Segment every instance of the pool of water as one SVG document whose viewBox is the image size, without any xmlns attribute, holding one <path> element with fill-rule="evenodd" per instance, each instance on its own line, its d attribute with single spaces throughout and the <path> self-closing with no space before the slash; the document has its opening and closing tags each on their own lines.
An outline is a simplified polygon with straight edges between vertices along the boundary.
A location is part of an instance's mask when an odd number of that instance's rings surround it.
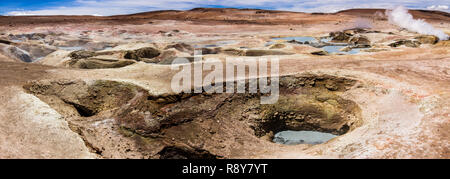
<svg viewBox="0 0 450 179">
<path fill-rule="evenodd" d="M 83 50 L 86 48 L 77 46 L 75 47 L 58 47 L 59 49 L 69 51 L 74 51 Z"/>
<path fill-rule="evenodd" d="M 203 46 L 207 48 L 218 47 L 218 45 L 211 44 L 213 45 L 205 45 Z"/>
<path fill-rule="evenodd" d="M 355 54 L 359 53 L 361 49 L 367 49 L 365 48 L 353 48 L 349 51 L 345 52 L 344 51 L 340 51 L 340 49 L 344 48 L 346 46 L 323 46 L 325 47 L 321 48 L 329 53 L 333 53 L 348 54 Z"/>
<path fill-rule="evenodd" d="M 100 50 L 110 50 L 114 48 L 110 46 L 109 46 L 107 47 L 106 47 Z"/>
<path fill-rule="evenodd" d="M 341 51 L 339 50 L 349 45 L 346 43 L 339 43 L 331 42 L 332 38 L 331 37 L 321 38 L 318 41 L 316 38 L 308 36 L 301 36 L 297 37 L 290 37 L 276 38 L 272 38 L 272 40 L 284 40 L 289 41 L 293 40 L 304 43 L 304 42 L 308 41 L 309 42 L 311 46 L 318 47 L 317 44 L 323 44 L 318 46 L 323 50 L 326 51 L 331 54 L 355 54 L 359 53 L 361 49 L 365 49 L 363 48 L 354 48 L 349 51 L 345 52 L 346 51 Z M 267 43 L 266 42 L 266 46 L 270 45 L 274 43 L 275 42 L 271 41 Z"/>
<path fill-rule="evenodd" d="M 11 40 L 11 42 L 18 43 L 20 43 L 24 41 L 22 40 Z"/>
<path fill-rule="evenodd" d="M 286 145 L 308 144 L 319 144 L 324 143 L 338 136 L 328 133 L 313 131 L 294 131 L 286 130 L 288 131 L 283 131 L 276 133 L 274 137 L 273 142 Z"/>
</svg>

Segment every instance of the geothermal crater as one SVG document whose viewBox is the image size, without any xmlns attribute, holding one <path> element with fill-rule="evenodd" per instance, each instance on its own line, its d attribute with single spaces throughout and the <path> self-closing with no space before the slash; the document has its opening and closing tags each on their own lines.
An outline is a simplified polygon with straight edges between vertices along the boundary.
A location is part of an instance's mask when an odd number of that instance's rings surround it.
<svg viewBox="0 0 450 179">
<path fill-rule="evenodd" d="M 118 133 L 117 138 L 130 138 L 137 144 L 137 148 L 132 147 L 127 149 L 137 152 L 146 157 L 151 158 L 229 158 L 233 155 L 218 149 L 237 150 L 248 145 L 258 145 L 271 141 L 276 133 L 286 130 L 302 130 L 326 132 L 337 135 L 345 134 L 361 125 L 361 110 L 355 102 L 342 98 L 338 95 L 354 87 L 356 80 L 326 75 L 283 76 L 280 80 L 280 99 L 276 104 L 262 105 L 258 102 L 261 94 L 209 94 L 205 93 L 197 94 L 177 94 L 153 96 L 141 87 L 128 83 L 101 80 L 88 82 L 82 81 L 61 80 L 57 81 L 34 81 L 24 86 L 25 90 L 47 103 L 54 109 L 66 117 L 72 129 L 83 136 L 85 142 L 89 144 L 96 153 L 102 156 L 106 150 L 116 151 L 119 149 L 95 140 L 91 140 L 84 135 L 102 135 L 100 131 L 89 129 L 92 124 L 105 119 L 112 119 L 111 129 L 101 132 Z M 228 147 L 218 143 L 210 144 L 206 147 L 201 144 L 208 138 L 213 138 L 228 143 Z M 235 128 L 238 123 L 241 130 L 236 133 L 226 129 Z M 240 136 L 241 141 L 229 140 L 230 136 Z M 161 150 L 153 150 L 157 145 Z M 196 147 L 185 147 L 193 144 Z M 105 157 L 119 157 L 113 155 Z"/>
<path fill-rule="evenodd" d="M 0 16 L 0 99 L 5 102 L 0 104 L 0 158 L 128 158 L 177 159 L 190 158 L 201 159 L 224 158 L 449 158 L 449 101 L 450 75 L 449 39 L 450 16 L 446 12 L 414 10 L 406 11 L 400 9 L 386 14 L 384 9 L 354 9 L 333 13 L 318 14 L 244 9 L 216 9 L 203 8 L 184 11 L 162 11 L 129 15 L 105 17 L 84 16 L 20 17 Z M 211 64 L 211 58 L 223 64 L 238 59 L 250 62 L 259 62 L 274 58 L 279 59 L 279 74 L 268 74 L 271 78 L 280 76 L 279 99 L 275 104 L 261 104 L 261 98 L 269 95 L 260 93 L 174 93 L 171 87 L 171 80 L 179 71 L 172 68 Z M 410 27 L 418 22 L 426 22 L 426 31 Z M 392 19 L 399 15 L 409 14 L 407 21 Z M 258 76 L 238 76 L 246 82 Z M 202 70 L 203 80 L 213 68 Z M 172 64 L 180 57 L 185 59 L 182 64 Z M 233 78 L 222 81 L 237 81 Z"/>
</svg>

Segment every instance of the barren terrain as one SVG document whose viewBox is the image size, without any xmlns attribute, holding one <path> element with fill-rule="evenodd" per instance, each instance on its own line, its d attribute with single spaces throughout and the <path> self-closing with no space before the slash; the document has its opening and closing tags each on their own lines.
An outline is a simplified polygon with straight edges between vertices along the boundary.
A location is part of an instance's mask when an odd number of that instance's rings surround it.
<svg viewBox="0 0 450 179">
<path fill-rule="evenodd" d="M 353 9 L 330 14 L 241 9 L 217 9 L 200 8 L 187 11 L 159 11 L 129 15 L 105 17 L 83 16 L 46 16 L 12 17 L 0 16 L 0 130 L 0 158 L 450 158 L 449 140 L 450 124 L 450 42 L 432 36 L 415 33 L 389 23 L 383 9 Z M 194 50 L 203 51 L 203 59 L 215 58 L 225 63 L 225 58 L 230 57 L 259 61 L 260 57 L 280 59 L 280 98 L 276 104 L 259 104 L 262 94 L 236 93 L 209 94 L 205 92 L 198 94 L 174 93 L 171 88 L 171 80 L 178 71 L 171 69 L 171 64 L 176 57 L 194 58 Z M 307 130 L 331 133 L 339 136 L 323 144 L 282 145 L 272 142 L 274 134 L 284 130 Z M 450 15 L 443 11 L 409 11 L 416 18 L 420 18 L 450 35 Z M 305 41 L 288 37 L 307 37 Z M 326 49 L 338 46 L 336 51 Z M 207 64 L 208 60 L 194 63 Z"/>
</svg>

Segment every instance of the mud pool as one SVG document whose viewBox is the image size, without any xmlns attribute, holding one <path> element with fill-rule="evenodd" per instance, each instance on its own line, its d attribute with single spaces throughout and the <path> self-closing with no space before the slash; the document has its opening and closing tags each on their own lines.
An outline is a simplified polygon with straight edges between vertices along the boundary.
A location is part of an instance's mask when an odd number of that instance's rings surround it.
<svg viewBox="0 0 450 179">
<path fill-rule="evenodd" d="M 338 136 L 336 135 L 322 132 L 310 131 L 297 131 L 285 130 L 287 131 L 283 131 L 276 133 L 273 139 L 273 142 L 280 144 L 288 145 L 307 144 L 319 144 L 324 143 Z"/>
<path fill-rule="evenodd" d="M 332 53 L 339 54 L 337 53 L 344 54 L 356 54 L 360 52 L 361 50 L 362 49 L 366 49 L 368 48 L 352 48 L 348 51 L 347 52 L 339 50 L 341 49 L 345 47 L 346 46 L 336 46 L 332 45 L 330 46 L 325 46 L 322 48 L 323 50 L 328 52 L 329 53 L 334 54 Z"/>
<path fill-rule="evenodd" d="M 322 38 L 318 38 L 307 36 L 299 36 L 297 37 L 288 37 L 276 38 L 272 38 L 272 40 L 280 40 L 291 41 L 302 44 L 308 45 L 319 48 L 331 54 L 355 54 L 359 53 L 361 49 L 368 49 L 366 48 L 351 48 L 347 51 L 341 51 L 342 48 L 346 47 L 350 47 L 350 45 L 346 43 L 339 43 L 331 42 L 331 38 L 330 37 Z M 273 43 L 275 42 L 271 41 L 266 44 L 266 46 L 269 45 L 275 44 Z"/>
</svg>

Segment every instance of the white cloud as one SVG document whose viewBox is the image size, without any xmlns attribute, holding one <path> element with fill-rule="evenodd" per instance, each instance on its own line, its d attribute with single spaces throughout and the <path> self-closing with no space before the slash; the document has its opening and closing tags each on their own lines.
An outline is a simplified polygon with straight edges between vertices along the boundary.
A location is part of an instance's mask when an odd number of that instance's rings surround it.
<svg viewBox="0 0 450 179">
<path fill-rule="evenodd" d="M 16 11 L 8 12 L 7 15 L 111 15 L 126 14 L 149 11 L 156 10 L 165 10 L 169 9 L 180 10 L 184 10 L 199 7 L 208 7 L 215 6 L 224 7 L 253 8 L 285 10 L 307 12 L 335 12 L 341 10 L 352 8 L 392 8 L 399 5 L 414 9 L 424 9 L 443 10 L 449 12 L 448 6 L 444 5 L 434 5 L 440 3 L 442 0 L 135 0 L 131 1 L 117 0 L 74 0 L 71 6 L 51 7 L 43 7 L 39 10 L 27 11 Z"/>
<path fill-rule="evenodd" d="M 134 12 L 133 10 L 110 8 L 104 9 L 106 8 L 85 7 L 55 7 L 57 8 L 52 8 L 40 10 L 28 11 L 12 11 L 7 13 L 7 15 L 16 16 L 37 15 L 87 15 L 100 16 L 104 15 L 121 14 L 126 14 Z M 116 13 L 109 13 L 111 12 L 118 12 Z"/>
<path fill-rule="evenodd" d="M 13 12 L 9 12 L 8 15 L 15 16 L 34 16 L 38 14 L 34 14 L 24 11 L 11 11 Z"/>
<path fill-rule="evenodd" d="M 427 9 L 432 10 L 449 10 L 449 6 L 445 5 L 431 5 L 433 6 L 428 6 Z"/>
</svg>

